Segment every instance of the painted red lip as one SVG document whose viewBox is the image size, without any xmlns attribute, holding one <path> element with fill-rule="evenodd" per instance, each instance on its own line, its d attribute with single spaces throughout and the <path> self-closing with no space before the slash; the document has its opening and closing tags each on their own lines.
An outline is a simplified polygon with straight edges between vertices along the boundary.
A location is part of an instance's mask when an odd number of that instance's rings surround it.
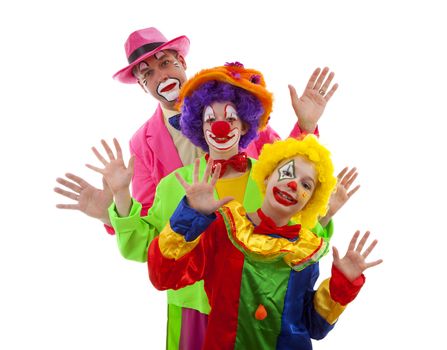
<svg viewBox="0 0 447 350">
<path fill-rule="evenodd" d="M 235 135 L 230 136 L 232 137 L 221 137 L 219 138 L 215 136 L 211 136 L 211 137 L 216 143 L 223 144 L 227 142 L 231 139 L 234 138 Z"/>
<path fill-rule="evenodd" d="M 286 192 L 282 191 L 278 188 L 275 186 L 273 189 L 274 199 L 275 197 L 276 201 L 285 206 L 290 206 L 294 205 L 298 203 L 298 201 Z"/>
<path fill-rule="evenodd" d="M 178 84 L 174 83 L 171 83 L 173 84 L 170 84 L 164 87 L 161 91 L 162 92 L 166 92 L 171 90 Z"/>
</svg>

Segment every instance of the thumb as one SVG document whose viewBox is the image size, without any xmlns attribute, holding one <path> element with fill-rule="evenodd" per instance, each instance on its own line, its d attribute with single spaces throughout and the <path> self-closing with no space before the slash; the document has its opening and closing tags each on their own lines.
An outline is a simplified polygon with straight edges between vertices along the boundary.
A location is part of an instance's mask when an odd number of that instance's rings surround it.
<svg viewBox="0 0 447 350">
<path fill-rule="evenodd" d="M 235 198 L 232 197 L 226 197 L 217 201 L 215 201 L 213 205 L 209 207 L 209 214 L 216 211 L 217 210 Z"/>
<path fill-rule="evenodd" d="M 135 156 L 131 156 L 128 163 L 128 168 L 131 172 L 133 176 L 134 170 L 134 166 Z"/>
<path fill-rule="evenodd" d="M 336 247 L 334 245 L 332 249 L 333 253 L 333 260 L 335 261 L 333 261 L 336 266 L 339 260 L 340 260 L 339 255 L 339 253 Z"/>
<path fill-rule="evenodd" d="M 234 200 L 234 197 L 230 197 L 230 196 L 219 200 L 217 203 L 217 204 L 219 208 L 233 200 Z"/>
<path fill-rule="evenodd" d="M 296 90 L 293 85 L 289 84 L 288 86 L 291 99 L 292 103 L 292 104 L 299 99 L 298 95 L 296 91 Z"/>
<path fill-rule="evenodd" d="M 111 192 L 110 186 L 108 184 L 105 178 L 106 177 L 102 177 L 103 190 L 109 192 Z"/>
<path fill-rule="evenodd" d="M 290 94 L 291 102 L 293 108 L 296 115 L 298 116 L 299 110 L 298 106 L 299 98 L 295 88 L 291 85 L 290 84 L 288 85 Z"/>
</svg>

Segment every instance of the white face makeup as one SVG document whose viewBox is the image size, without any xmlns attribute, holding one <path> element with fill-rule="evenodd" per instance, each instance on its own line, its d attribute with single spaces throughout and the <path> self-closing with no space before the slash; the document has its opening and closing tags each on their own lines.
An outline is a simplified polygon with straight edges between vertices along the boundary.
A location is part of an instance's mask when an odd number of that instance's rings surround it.
<svg viewBox="0 0 447 350">
<path fill-rule="evenodd" d="M 292 160 L 289 162 L 288 162 L 280 167 L 278 170 L 279 174 L 278 181 L 289 179 L 293 179 L 296 177 L 295 174 L 295 170 L 294 161 Z"/>
<path fill-rule="evenodd" d="M 145 61 L 141 61 L 143 62 L 138 63 L 137 72 L 140 72 L 149 67 L 147 63 Z"/>
<path fill-rule="evenodd" d="M 157 88 L 157 93 L 162 97 L 168 101 L 170 102 L 175 100 L 178 98 L 180 89 L 180 82 L 178 79 L 170 78 L 160 83 Z"/>
<path fill-rule="evenodd" d="M 154 54 L 154 55 L 157 60 L 160 60 L 164 55 L 165 57 L 165 55 L 164 51 L 160 51 Z"/>
<path fill-rule="evenodd" d="M 229 102 L 215 102 L 211 105 L 206 107 L 203 114 L 203 130 L 205 139 L 210 148 L 218 152 L 223 152 L 234 148 L 237 150 L 241 136 L 243 135 L 242 128 L 242 123 L 239 118 L 234 105 Z"/>
</svg>

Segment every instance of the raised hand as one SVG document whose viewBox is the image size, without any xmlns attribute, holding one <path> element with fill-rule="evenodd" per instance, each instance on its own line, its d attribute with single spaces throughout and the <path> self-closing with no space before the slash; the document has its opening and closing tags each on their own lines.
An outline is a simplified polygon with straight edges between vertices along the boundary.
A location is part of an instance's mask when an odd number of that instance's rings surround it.
<svg viewBox="0 0 447 350">
<path fill-rule="evenodd" d="M 327 214 L 322 218 L 319 221 L 322 226 L 326 226 L 330 220 L 346 203 L 351 197 L 361 187 L 358 185 L 350 191 L 349 190 L 358 175 L 357 169 L 355 167 L 350 170 L 346 166 L 337 176 L 338 179 L 336 189 L 332 194 L 329 201 Z"/>
<path fill-rule="evenodd" d="M 350 170 L 346 166 L 337 176 L 338 180 L 336 190 L 332 195 L 330 199 L 329 206 L 329 213 L 333 216 L 351 197 L 360 187 L 360 185 L 355 186 L 350 192 L 349 190 L 358 175 L 357 169 L 355 167 Z"/>
<path fill-rule="evenodd" d="M 365 262 L 368 255 L 372 252 L 378 241 L 375 240 L 363 251 L 366 242 L 369 236 L 370 232 L 368 231 L 364 234 L 357 246 L 356 246 L 360 231 L 356 231 L 351 240 L 345 256 L 340 259 L 337 248 L 333 247 L 334 266 L 351 282 L 357 278 L 367 269 L 383 262 L 382 258 L 372 262 Z"/>
<path fill-rule="evenodd" d="M 338 88 L 338 84 L 335 84 L 329 89 L 334 76 L 332 71 L 328 76 L 329 68 L 325 67 L 322 71 L 319 67 L 313 72 L 301 97 L 298 97 L 296 90 L 292 85 L 289 85 L 289 89 L 293 108 L 298 119 L 298 123 L 301 129 L 308 133 L 313 133 L 323 112 L 328 102 Z"/>
<path fill-rule="evenodd" d="M 127 168 L 124 162 L 122 152 L 122 150 L 117 140 L 114 137 L 113 141 L 116 152 L 116 157 L 115 155 L 105 140 L 100 140 L 108 156 L 109 160 L 106 160 L 94 146 L 92 150 L 100 162 L 104 165 L 103 169 L 97 167 L 86 163 L 87 167 L 103 175 L 103 176 L 112 192 L 115 196 L 122 191 L 128 191 L 131 181 L 133 173 L 134 157 L 130 158 Z"/>
<path fill-rule="evenodd" d="M 108 208 L 112 202 L 113 198 L 112 192 L 103 177 L 103 190 L 96 188 L 80 177 L 70 173 L 64 174 L 69 180 L 62 178 L 57 178 L 56 181 L 64 188 L 57 187 L 53 188 L 55 192 L 73 200 L 78 203 L 70 204 L 57 204 L 56 207 L 62 209 L 78 210 L 89 216 L 100 220 L 104 223 L 109 224 Z"/>
<path fill-rule="evenodd" d="M 233 199 L 233 197 L 226 197 L 216 201 L 214 198 L 214 188 L 216 183 L 219 178 L 221 167 L 220 163 L 216 165 L 215 170 L 209 182 L 213 161 L 210 157 L 209 159 L 202 180 L 199 179 L 199 171 L 200 159 L 196 159 L 194 163 L 193 178 L 193 184 L 188 184 L 176 171 L 175 176 L 185 190 L 189 206 L 199 212 L 205 215 L 209 215 Z"/>
</svg>

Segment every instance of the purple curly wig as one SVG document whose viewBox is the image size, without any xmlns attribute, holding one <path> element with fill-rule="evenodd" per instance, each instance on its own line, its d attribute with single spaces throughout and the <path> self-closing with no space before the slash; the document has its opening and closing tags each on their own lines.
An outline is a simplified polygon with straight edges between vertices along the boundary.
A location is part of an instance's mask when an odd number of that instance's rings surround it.
<svg viewBox="0 0 447 350">
<path fill-rule="evenodd" d="M 209 152 L 209 148 L 205 140 L 203 133 L 203 111 L 206 106 L 210 105 L 214 102 L 218 102 L 231 101 L 235 106 L 239 117 L 248 127 L 248 132 L 240 138 L 239 149 L 246 148 L 251 141 L 256 137 L 260 118 L 264 112 L 262 105 L 258 99 L 252 94 L 241 88 L 230 84 L 214 80 L 203 84 L 188 97 L 185 98 L 182 106 L 180 122 L 182 133 L 195 145 L 202 148 L 205 152 Z"/>
</svg>

